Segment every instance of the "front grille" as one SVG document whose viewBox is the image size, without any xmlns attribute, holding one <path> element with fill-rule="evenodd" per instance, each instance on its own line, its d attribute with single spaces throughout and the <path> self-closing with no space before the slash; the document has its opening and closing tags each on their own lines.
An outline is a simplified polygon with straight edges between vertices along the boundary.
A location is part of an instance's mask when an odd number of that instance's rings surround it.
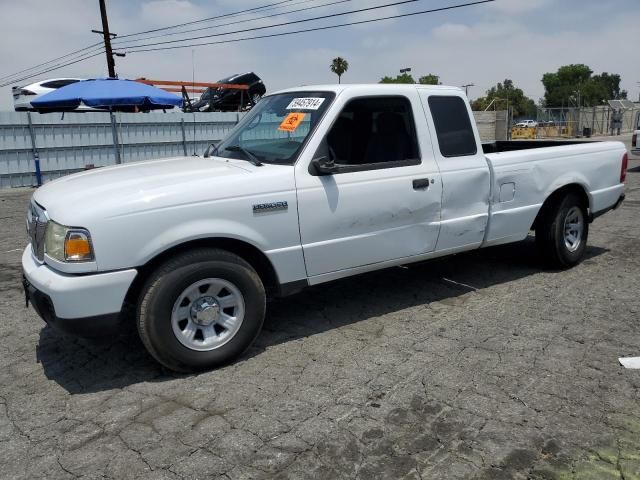
<svg viewBox="0 0 640 480">
<path fill-rule="evenodd" d="M 44 209 L 33 201 L 32 201 L 29 207 L 27 217 L 28 233 L 31 240 L 32 250 L 34 255 L 40 262 L 44 262 L 45 239 L 45 235 L 48 219 Z"/>
</svg>

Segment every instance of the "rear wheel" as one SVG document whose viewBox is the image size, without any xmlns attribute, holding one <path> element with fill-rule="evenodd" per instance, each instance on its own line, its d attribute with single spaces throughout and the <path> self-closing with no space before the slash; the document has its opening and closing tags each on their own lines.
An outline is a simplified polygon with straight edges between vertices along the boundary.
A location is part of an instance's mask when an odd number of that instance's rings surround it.
<svg viewBox="0 0 640 480">
<path fill-rule="evenodd" d="M 266 299 L 263 284 L 254 269 L 241 258 L 227 251 L 215 249 L 203 249 L 184 253 L 170 260 L 156 270 L 145 284 L 138 309 L 138 331 L 145 346 L 154 358 L 169 369 L 182 372 L 209 369 L 228 362 L 242 354 L 254 341 L 261 329 L 264 319 Z"/>
<path fill-rule="evenodd" d="M 570 193 L 545 206 L 536 226 L 536 243 L 546 263 L 552 268 L 569 268 L 579 263 L 583 258 L 586 248 L 588 233 L 588 224 L 586 207 L 580 197 L 574 193 Z"/>
</svg>

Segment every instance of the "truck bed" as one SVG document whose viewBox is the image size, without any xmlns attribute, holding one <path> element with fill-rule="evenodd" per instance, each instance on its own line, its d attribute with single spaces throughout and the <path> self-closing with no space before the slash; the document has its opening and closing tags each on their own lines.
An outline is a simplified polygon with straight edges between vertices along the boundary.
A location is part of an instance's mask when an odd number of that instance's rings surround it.
<svg viewBox="0 0 640 480">
<path fill-rule="evenodd" d="M 572 145 L 574 144 L 597 143 L 594 141 L 570 140 L 517 140 L 513 141 L 498 141 L 491 143 L 482 144 L 484 153 L 496 153 L 541 148 Z"/>
</svg>

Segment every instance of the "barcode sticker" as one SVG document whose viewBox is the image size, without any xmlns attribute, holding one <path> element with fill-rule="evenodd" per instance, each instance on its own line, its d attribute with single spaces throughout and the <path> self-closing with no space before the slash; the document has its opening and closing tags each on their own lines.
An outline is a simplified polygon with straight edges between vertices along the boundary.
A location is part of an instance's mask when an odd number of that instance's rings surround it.
<svg viewBox="0 0 640 480">
<path fill-rule="evenodd" d="M 290 110 L 297 109 L 306 110 L 317 110 L 321 106 L 325 99 L 320 97 L 308 97 L 304 98 L 294 98 L 285 109 Z"/>
</svg>

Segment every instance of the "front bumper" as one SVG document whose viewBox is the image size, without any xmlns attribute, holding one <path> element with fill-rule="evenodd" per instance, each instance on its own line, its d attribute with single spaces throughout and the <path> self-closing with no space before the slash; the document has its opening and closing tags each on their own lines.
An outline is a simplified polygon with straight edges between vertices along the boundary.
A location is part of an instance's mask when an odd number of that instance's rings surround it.
<svg viewBox="0 0 640 480">
<path fill-rule="evenodd" d="M 137 274 L 135 269 L 93 274 L 68 274 L 57 272 L 45 264 L 39 264 L 34 258 L 29 244 L 23 253 L 22 260 L 25 294 L 40 317 L 50 325 L 70 333 L 93 336 L 104 334 L 108 330 L 117 325 L 126 294 Z"/>
</svg>

